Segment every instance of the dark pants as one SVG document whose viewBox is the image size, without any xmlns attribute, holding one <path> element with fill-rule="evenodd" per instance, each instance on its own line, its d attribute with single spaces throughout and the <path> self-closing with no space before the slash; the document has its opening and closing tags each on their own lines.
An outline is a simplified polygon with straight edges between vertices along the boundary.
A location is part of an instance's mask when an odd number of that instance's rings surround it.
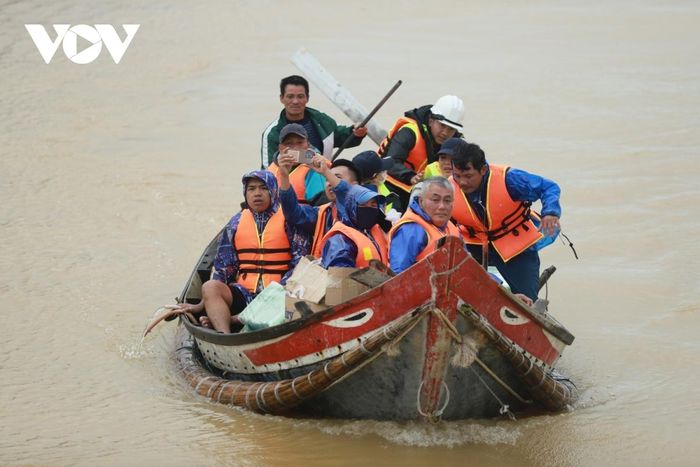
<svg viewBox="0 0 700 467">
<path fill-rule="evenodd" d="M 230 290 L 232 295 L 232 303 L 230 309 L 232 315 L 236 315 L 245 309 L 245 308 L 252 300 L 254 298 L 250 292 L 239 284 L 235 283 L 233 284 L 228 284 Z"/>
<path fill-rule="evenodd" d="M 521 293 L 527 296 L 533 300 L 537 300 L 539 285 L 539 275 L 540 261 L 538 253 L 532 246 L 506 263 L 505 263 L 491 245 L 488 252 L 489 265 L 495 266 L 510 286 L 513 293 Z M 468 250 L 477 261 L 481 263 L 482 259 L 482 251 L 481 246 L 473 245 L 467 245 Z"/>
</svg>

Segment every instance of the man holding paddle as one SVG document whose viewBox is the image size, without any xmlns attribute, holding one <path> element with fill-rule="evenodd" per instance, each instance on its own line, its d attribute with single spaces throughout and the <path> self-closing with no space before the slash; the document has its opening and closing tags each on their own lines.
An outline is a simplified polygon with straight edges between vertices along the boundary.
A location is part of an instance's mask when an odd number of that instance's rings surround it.
<svg viewBox="0 0 700 467">
<path fill-rule="evenodd" d="M 278 149 L 279 135 L 281 129 L 290 123 L 298 123 L 304 127 L 308 135 L 308 139 L 310 144 L 322 151 L 323 155 L 330 159 L 333 148 L 342 146 L 349 137 L 346 147 L 354 147 L 359 145 L 368 132 L 366 127 L 341 126 L 337 124 L 333 118 L 319 111 L 307 106 L 309 98 L 309 85 L 306 79 L 296 74 L 282 79 L 280 83 L 280 101 L 284 108 L 277 119 L 270 123 L 263 133 L 261 148 L 261 167 L 266 167 L 272 162 Z"/>
</svg>

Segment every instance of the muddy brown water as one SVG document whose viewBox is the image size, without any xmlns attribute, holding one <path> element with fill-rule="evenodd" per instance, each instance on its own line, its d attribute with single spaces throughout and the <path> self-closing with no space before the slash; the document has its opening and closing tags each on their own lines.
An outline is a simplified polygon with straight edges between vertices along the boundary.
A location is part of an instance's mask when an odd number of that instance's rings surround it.
<svg viewBox="0 0 700 467">
<path fill-rule="evenodd" d="M 700 465 L 698 383 L 700 304 L 698 229 L 700 121 L 699 4 L 687 1 L 447 2 L 218 2 L 179 4 L 156 2 L 0 2 L 0 200 L 0 300 L 3 320 L 0 353 L 0 464 L 7 465 L 568 465 Z M 506 163 L 550 177 L 562 185 L 563 225 L 582 258 L 577 262 L 561 243 L 542 251 L 542 263 L 559 267 L 548 288 L 553 314 L 577 336 L 559 364 L 580 386 L 581 397 L 572 412 L 516 420 L 470 420 L 440 424 L 294 419 L 257 415 L 208 403 L 184 386 L 172 359 L 174 324 L 161 325 L 139 350 L 139 334 L 157 306 L 174 302 L 203 247 L 235 210 L 241 198 L 240 175 L 259 161 L 260 133 L 279 111 L 278 79 L 296 72 L 288 57 L 303 45 L 369 108 L 400 78 L 405 83 L 376 117 L 386 128 L 405 110 L 451 92 L 465 100 L 467 138 L 480 144 L 492 162 Z M 105 51 L 91 64 L 75 65 L 59 50 L 47 66 L 23 26 L 27 24 L 141 24 L 122 61 L 116 66 Z M 310 104 L 345 122 L 346 118 L 312 86 Z"/>
</svg>

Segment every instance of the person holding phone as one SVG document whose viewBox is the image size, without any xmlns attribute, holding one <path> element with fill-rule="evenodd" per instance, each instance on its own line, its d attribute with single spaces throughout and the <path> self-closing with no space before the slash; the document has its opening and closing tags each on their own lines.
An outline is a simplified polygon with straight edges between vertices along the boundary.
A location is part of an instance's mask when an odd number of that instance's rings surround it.
<svg viewBox="0 0 700 467">
<path fill-rule="evenodd" d="M 311 169 L 310 164 L 317 152 L 309 143 L 307 131 L 301 124 L 292 123 L 287 125 L 280 131 L 279 144 L 279 151 L 275 156 L 274 160 L 268 169 L 274 174 L 281 186 L 279 158 L 283 157 L 288 161 L 292 158 L 294 162 L 289 173 L 289 182 L 293 188 L 299 202 L 303 204 L 310 204 L 325 190 L 325 178 L 317 172 Z"/>
</svg>

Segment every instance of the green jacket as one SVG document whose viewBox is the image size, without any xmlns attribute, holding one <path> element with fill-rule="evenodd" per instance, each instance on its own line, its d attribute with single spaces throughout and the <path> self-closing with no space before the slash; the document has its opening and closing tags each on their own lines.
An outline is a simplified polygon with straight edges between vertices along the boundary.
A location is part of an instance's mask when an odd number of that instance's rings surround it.
<svg viewBox="0 0 700 467">
<path fill-rule="evenodd" d="M 324 143 L 324 148 L 317 148 L 329 157 L 332 152 L 333 148 L 342 146 L 346 139 L 352 135 L 353 126 L 341 126 L 337 124 L 333 118 L 319 111 L 306 106 L 305 113 L 305 117 L 308 116 L 314 124 L 320 136 Z M 279 133 L 282 128 L 289 123 L 285 115 L 284 110 L 281 110 L 278 120 L 272 121 L 262 134 L 261 151 L 261 167 L 265 168 L 273 161 L 278 150 L 279 138 Z M 347 147 L 353 147 L 357 146 L 361 143 L 362 139 L 357 137 L 353 136 Z M 330 136 L 332 136 L 332 146 L 330 140 Z"/>
</svg>

